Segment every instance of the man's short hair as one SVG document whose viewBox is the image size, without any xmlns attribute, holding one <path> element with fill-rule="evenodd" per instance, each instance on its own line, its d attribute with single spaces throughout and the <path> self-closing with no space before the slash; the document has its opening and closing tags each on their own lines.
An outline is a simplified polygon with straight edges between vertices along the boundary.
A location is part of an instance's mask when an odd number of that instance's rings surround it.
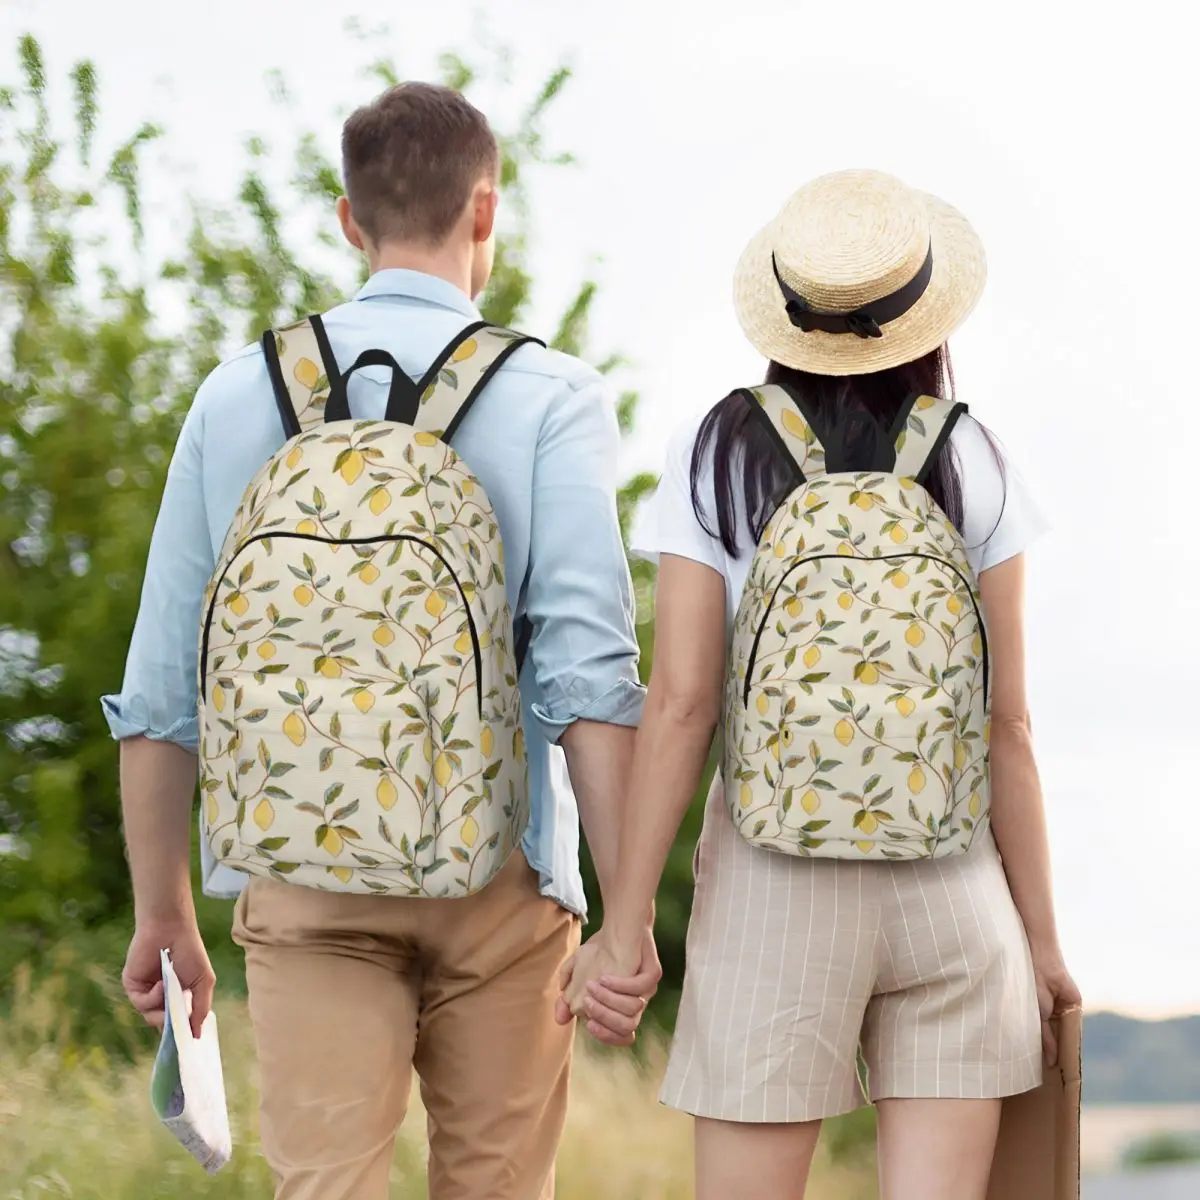
<svg viewBox="0 0 1200 1200">
<path fill-rule="evenodd" d="M 456 90 L 426 83 L 410 82 L 395 86 L 352 114 L 344 126 L 342 140 L 343 169 L 346 192 L 356 224 L 372 242 L 403 240 L 436 246 L 445 241 L 482 175 L 498 176 L 500 150 L 486 118 Z"/>
</svg>

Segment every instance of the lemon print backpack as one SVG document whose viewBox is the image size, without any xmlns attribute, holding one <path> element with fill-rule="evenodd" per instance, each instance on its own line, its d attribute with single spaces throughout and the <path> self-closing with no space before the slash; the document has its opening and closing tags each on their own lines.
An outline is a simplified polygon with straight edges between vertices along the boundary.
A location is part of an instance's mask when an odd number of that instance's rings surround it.
<svg viewBox="0 0 1200 1200">
<path fill-rule="evenodd" d="M 506 357 L 531 338 L 484 324 L 473 325 L 451 344 L 419 383 L 408 378 L 387 352 L 371 349 L 340 375 L 319 317 L 264 335 L 263 349 L 287 441 L 253 479 L 232 522 L 204 606 L 199 663 L 201 800 L 205 836 L 217 860 L 240 870 L 316 888 L 421 897 L 462 897 L 486 886 L 519 842 L 528 820 L 527 778 L 518 679 L 520 656 L 506 594 L 503 553 L 496 517 L 483 488 L 452 447 L 455 430 Z M 349 412 L 346 383 L 355 369 L 384 365 L 393 371 L 384 421 L 355 420 Z"/>
<path fill-rule="evenodd" d="M 729 808 L 740 834 L 753 845 L 802 856 L 858 859 L 928 859 L 965 852 L 988 819 L 989 669 L 986 636 L 975 578 L 960 534 L 922 485 L 966 406 L 930 397 L 909 398 L 869 471 L 832 461 L 799 397 L 777 385 L 743 392 L 780 449 L 794 463 L 799 481 L 763 530 L 736 614 L 724 708 L 723 771 Z"/>
</svg>

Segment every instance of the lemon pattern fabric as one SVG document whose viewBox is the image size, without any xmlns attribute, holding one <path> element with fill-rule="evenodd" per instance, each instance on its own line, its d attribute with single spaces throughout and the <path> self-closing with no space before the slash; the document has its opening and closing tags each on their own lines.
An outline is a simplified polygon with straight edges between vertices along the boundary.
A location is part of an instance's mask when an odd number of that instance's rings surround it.
<svg viewBox="0 0 1200 1200">
<path fill-rule="evenodd" d="M 413 404 L 381 421 L 353 420 L 330 397 L 345 388 L 317 317 L 268 335 L 268 362 L 289 439 L 252 481 L 236 513 L 206 597 L 200 656 L 200 781 L 205 836 L 217 860 L 244 871 L 321 889 L 452 899 L 478 891 L 493 878 L 520 841 L 529 815 L 514 625 L 505 592 L 503 549 L 495 514 L 477 479 L 448 442 L 450 433 L 501 362 L 527 339 L 508 330 L 472 325 L 418 384 L 402 378 Z"/>
<path fill-rule="evenodd" d="M 965 406 L 932 397 L 910 398 L 894 430 L 896 457 L 886 470 L 825 472 L 825 447 L 786 389 L 766 386 L 746 392 L 779 444 L 795 461 L 801 482 L 782 503 L 763 531 L 735 617 L 724 713 L 724 775 L 730 813 L 740 834 L 751 844 L 795 855 L 859 859 L 927 859 L 965 852 L 989 819 L 989 684 L 986 636 L 976 582 L 961 535 L 922 484 Z"/>
</svg>

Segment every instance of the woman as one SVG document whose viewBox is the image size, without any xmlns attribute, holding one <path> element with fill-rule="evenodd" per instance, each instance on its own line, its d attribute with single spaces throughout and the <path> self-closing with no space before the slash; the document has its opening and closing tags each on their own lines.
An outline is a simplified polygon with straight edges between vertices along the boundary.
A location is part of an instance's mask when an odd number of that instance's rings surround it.
<svg viewBox="0 0 1200 1200">
<path fill-rule="evenodd" d="M 940 588 L 949 612 L 980 619 L 965 663 L 978 670 L 980 729 L 990 694 L 990 732 L 979 735 L 979 780 L 960 814 L 961 847 L 940 846 L 937 822 L 926 846 L 878 840 L 928 783 L 923 748 L 885 806 L 857 796 L 805 791 L 803 812 L 861 802 L 844 854 L 823 843 L 821 820 L 804 825 L 794 845 L 763 849 L 738 819 L 755 796 L 741 771 L 731 806 L 720 773 L 711 788 L 696 857 L 696 892 L 687 945 L 687 975 L 662 1100 L 696 1116 L 697 1197 L 802 1198 L 821 1122 L 861 1104 L 858 1052 L 865 1063 L 867 1096 L 878 1105 L 881 1191 L 885 1200 L 984 1200 L 1002 1098 L 1039 1085 L 1042 1057 L 1055 1055 L 1049 1017 L 1080 999 L 1061 956 L 1052 904 L 1047 839 L 1026 701 L 1022 597 L 1025 547 L 1043 529 L 1038 513 L 984 429 L 942 402 L 954 389 L 946 340 L 974 308 L 984 281 L 984 256 L 976 234 L 956 210 L 877 172 L 842 172 L 803 187 L 747 249 L 736 272 L 735 303 L 746 336 L 768 359 L 767 384 L 783 384 L 805 422 L 798 459 L 781 436 L 797 422 L 789 412 L 776 432 L 752 407 L 762 393 L 734 393 L 676 438 L 636 548 L 660 561 L 653 673 L 635 758 L 614 906 L 574 963 L 565 1001 L 592 1026 L 633 1030 L 642 1005 L 626 982 L 638 969 L 643 929 L 666 857 L 701 775 L 724 706 L 730 638 L 756 549 L 777 509 L 807 521 L 810 540 L 832 534 L 844 563 L 875 571 L 850 523 L 825 531 L 810 458 L 819 430 L 831 483 L 854 471 L 893 472 L 843 483 L 861 510 L 872 508 L 870 488 L 912 487 L 885 431 L 928 440 L 926 487 L 963 559 L 963 585 Z M 759 622 L 759 634 L 800 637 L 812 666 L 836 650 L 835 627 L 889 612 L 909 634 L 881 657 L 866 648 L 854 669 L 855 690 L 908 715 L 914 703 L 895 682 L 935 619 L 930 608 L 904 613 L 915 561 L 889 569 L 896 595 L 827 577 L 820 591 L 805 575 L 786 615 Z M 872 733 L 863 713 L 832 697 L 848 715 L 828 735 L 835 754 L 856 766 Z M 804 757 L 770 739 L 767 783 Z M 769 687 L 758 708 L 768 730 L 780 719 L 783 745 L 793 746 L 789 717 L 772 715 Z M 947 418 L 944 443 L 917 416 L 923 404 Z M 826 673 L 816 670 L 797 684 L 801 709 Z M 944 779 L 962 775 L 958 741 Z M 813 778 L 829 765 L 812 741 Z M 729 696 L 742 691 L 746 663 L 741 660 Z M 941 692 L 962 697 L 946 671 Z M 990 824 L 981 796 L 990 773 Z"/>
</svg>

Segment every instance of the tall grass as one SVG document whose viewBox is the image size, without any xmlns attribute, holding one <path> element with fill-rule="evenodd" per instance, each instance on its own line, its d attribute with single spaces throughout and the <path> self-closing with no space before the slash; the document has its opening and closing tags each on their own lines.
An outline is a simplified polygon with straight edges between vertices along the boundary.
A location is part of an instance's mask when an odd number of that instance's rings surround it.
<svg viewBox="0 0 1200 1200">
<path fill-rule="evenodd" d="M 271 1197 L 270 1175 L 256 1148 L 256 1083 L 253 1047 L 244 1003 L 234 1000 L 219 1006 L 223 1056 L 236 1145 L 234 1161 L 213 1179 L 206 1176 L 157 1124 L 148 1103 L 149 1053 L 132 1065 L 115 1062 L 98 1049 L 81 1049 L 70 1037 L 69 1001 L 60 979 L 35 984 L 28 972 L 18 972 L 13 1005 L 0 1030 L 0 1198 L 18 1200 L 70 1197 L 74 1200 L 226 1200 Z M 657 1105 L 656 1090 L 665 1060 L 664 1044 L 654 1039 L 640 1062 L 629 1054 L 600 1053 L 581 1043 L 573 1083 L 570 1115 L 560 1157 L 559 1200 L 685 1200 L 693 1195 L 690 1118 Z M 809 1194 L 812 1200 L 874 1200 L 876 1193 L 869 1150 L 856 1147 L 849 1162 L 833 1162 L 827 1146 L 822 1152 Z M 390 1194 L 398 1200 L 427 1198 L 423 1168 L 426 1146 L 419 1097 L 414 1093 L 412 1109 L 398 1142 Z"/>
</svg>

